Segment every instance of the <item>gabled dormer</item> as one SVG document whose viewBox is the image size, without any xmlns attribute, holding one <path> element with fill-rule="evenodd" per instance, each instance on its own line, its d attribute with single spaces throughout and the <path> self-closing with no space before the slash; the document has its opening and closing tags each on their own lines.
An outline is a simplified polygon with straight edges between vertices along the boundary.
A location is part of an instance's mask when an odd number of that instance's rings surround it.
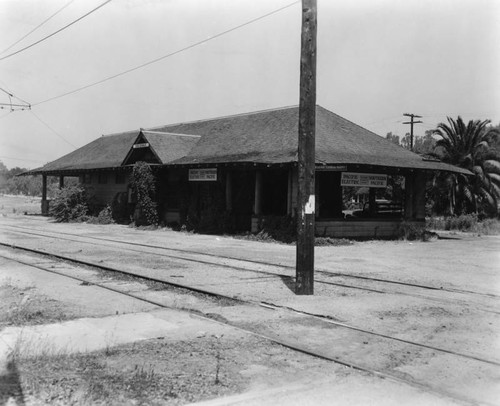
<svg viewBox="0 0 500 406">
<path fill-rule="evenodd" d="M 132 165 L 139 161 L 141 161 L 152 164 L 162 164 L 161 160 L 144 134 L 142 130 L 141 130 L 130 150 L 125 158 L 122 163 L 122 166 L 128 165 Z"/>
</svg>

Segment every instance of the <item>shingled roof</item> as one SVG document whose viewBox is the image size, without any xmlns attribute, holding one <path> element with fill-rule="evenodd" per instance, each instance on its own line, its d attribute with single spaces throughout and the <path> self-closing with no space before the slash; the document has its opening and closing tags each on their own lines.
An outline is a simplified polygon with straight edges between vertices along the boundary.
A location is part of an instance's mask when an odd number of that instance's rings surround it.
<svg viewBox="0 0 500 406">
<path fill-rule="evenodd" d="M 291 107 L 212 119 L 164 126 L 156 128 L 157 131 L 168 131 L 179 133 L 203 135 L 200 140 L 185 157 L 173 162 L 173 164 L 208 164 L 246 162 L 272 164 L 297 162 L 298 126 L 298 107 Z M 316 106 L 316 164 L 353 164 L 377 166 L 451 171 L 469 173 L 468 171 L 440 162 L 425 160 L 420 156 L 383 138 L 320 106 Z"/>
<path fill-rule="evenodd" d="M 44 173 L 53 174 L 71 171 L 105 168 L 114 168 L 122 166 L 134 143 L 140 134 L 146 139 L 159 160 L 158 164 L 175 165 L 212 165 L 222 163 L 239 163 L 284 164 L 297 162 L 298 126 L 298 107 L 284 108 L 169 125 L 142 130 L 104 136 L 38 169 L 28 172 L 30 174 Z M 440 162 L 427 160 L 418 155 L 383 138 L 320 106 L 316 106 L 316 165 L 328 164 L 333 165 L 364 165 L 394 168 L 441 170 L 470 174 L 467 170 Z"/>
<path fill-rule="evenodd" d="M 27 172 L 23 175 L 46 173 L 45 174 L 81 171 L 96 169 L 112 168 L 116 168 L 124 165 L 124 160 L 129 154 L 138 137 L 142 134 L 159 160 L 158 164 L 167 164 L 186 155 L 193 146 L 199 140 L 199 136 L 193 137 L 181 134 L 161 133 L 153 131 L 139 130 L 104 136 L 103 136 L 80 148 L 56 160 L 49 163 L 42 167 Z"/>
</svg>

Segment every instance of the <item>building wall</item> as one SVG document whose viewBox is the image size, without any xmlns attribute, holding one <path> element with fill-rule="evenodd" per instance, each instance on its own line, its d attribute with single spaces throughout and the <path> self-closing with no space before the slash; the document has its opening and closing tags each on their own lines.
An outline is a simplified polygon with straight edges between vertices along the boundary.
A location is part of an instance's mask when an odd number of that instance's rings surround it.
<svg viewBox="0 0 500 406">
<path fill-rule="evenodd" d="M 79 181 L 86 190 L 90 197 L 95 199 L 96 204 L 104 206 L 112 203 L 113 200 L 117 193 L 123 193 L 128 191 L 128 174 L 120 171 L 109 171 L 105 172 L 90 172 L 79 177 Z M 117 181 L 121 182 L 123 183 L 117 183 Z"/>
</svg>

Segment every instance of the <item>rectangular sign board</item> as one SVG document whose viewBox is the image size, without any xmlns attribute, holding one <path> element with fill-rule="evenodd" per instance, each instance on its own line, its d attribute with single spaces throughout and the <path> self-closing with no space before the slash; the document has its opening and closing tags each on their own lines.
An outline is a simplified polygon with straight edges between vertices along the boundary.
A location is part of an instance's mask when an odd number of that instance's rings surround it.
<svg viewBox="0 0 500 406">
<path fill-rule="evenodd" d="M 133 147 L 135 149 L 141 148 L 145 148 L 149 147 L 149 143 L 137 143 L 139 144 L 134 144 Z"/>
<path fill-rule="evenodd" d="M 345 171 L 347 170 L 347 166 L 341 165 L 324 165 L 320 166 L 315 167 L 315 171 L 338 171 L 340 172 Z"/>
<path fill-rule="evenodd" d="M 387 175 L 381 174 L 352 173 L 350 172 L 342 172 L 341 181 L 341 186 L 373 187 L 383 188 L 387 187 Z"/>
<path fill-rule="evenodd" d="M 217 181 L 217 168 L 205 168 L 203 169 L 189 169 L 189 181 Z"/>
</svg>

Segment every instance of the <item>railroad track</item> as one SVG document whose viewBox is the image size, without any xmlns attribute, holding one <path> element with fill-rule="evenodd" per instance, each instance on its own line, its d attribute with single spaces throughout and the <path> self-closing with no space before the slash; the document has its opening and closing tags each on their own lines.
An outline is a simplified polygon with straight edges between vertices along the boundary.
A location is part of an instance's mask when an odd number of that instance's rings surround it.
<svg viewBox="0 0 500 406">
<path fill-rule="evenodd" d="M 72 242 L 88 244 L 101 247 L 105 245 L 115 248 L 124 249 L 144 254 L 146 249 L 149 254 L 172 259 L 236 270 L 240 270 L 257 274 L 294 281 L 294 277 L 289 274 L 295 272 L 295 268 L 286 265 L 219 255 L 210 253 L 203 253 L 193 250 L 182 249 L 108 238 L 92 236 L 83 236 L 71 233 L 39 230 L 35 231 L 26 227 L 9 225 L 2 227 L 10 232 L 32 236 L 56 239 Z M 323 285 L 363 291 L 380 294 L 388 294 L 420 298 L 435 302 L 455 305 L 459 304 L 466 306 L 470 301 L 470 297 L 489 299 L 495 301 L 495 307 L 479 305 L 475 308 L 483 312 L 500 314 L 495 308 L 500 301 L 500 295 L 447 287 L 440 287 L 372 277 L 334 272 L 322 269 L 315 269 L 315 283 Z M 331 278 L 359 281 L 370 284 L 370 286 L 362 286 L 346 282 L 332 281 Z M 268 268 L 266 269 L 255 269 L 255 266 Z M 229 260 L 232 264 L 222 262 Z"/>
<path fill-rule="evenodd" d="M 337 328 L 349 330 L 362 335 L 370 335 L 383 340 L 440 353 L 483 364 L 496 368 L 500 367 L 500 362 L 475 356 L 398 338 L 342 323 L 323 316 L 311 314 L 271 303 L 259 302 L 237 299 L 206 290 L 194 288 L 145 276 L 136 275 L 129 272 L 85 261 L 76 260 L 59 255 L 53 255 L 37 250 L 26 248 L 15 247 L 38 257 L 49 258 L 49 262 L 42 264 L 26 260 L 20 260 L 7 255 L 0 255 L 4 259 L 22 264 L 43 271 L 71 278 L 86 284 L 95 286 L 161 307 L 185 312 L 209 321 L 231 327 L 273 342 L 298 352 L 329 361 L 381 378 L 409 385 L 440 396 L 448 398 L 463 404 L 494 404 L 482 401 L 480 402 L 467 396 L 461 396 L 428 383 L 413 379 L 403 378 L 392 371 L 371 368 L 361 363 L 316 350 L 293 340 L 289 340 L 260 332 L 247 326 L 244 327 L 226 320 L 222 321 L 218 318 L 188 309 L 169 306 L 159 300 L 145 297 L 136 291 L 132 292 L 124 290 L 119 285 L 111 286 L 109 282 L 103 283 L 96 282 L 96 280 L 79 277 L 66 270 L 62 270 L 56 266 L 61 261 L 68 263 L 90 267 L 98 271 L 109 271 L 142 281 L 149 282 L 182 289 L 221 300 L 232 301 L 238 305 L 257 307 L 266 312 L 279 310 L 297 314 L 318 322 L 332 324 Z"/>
</svg>

